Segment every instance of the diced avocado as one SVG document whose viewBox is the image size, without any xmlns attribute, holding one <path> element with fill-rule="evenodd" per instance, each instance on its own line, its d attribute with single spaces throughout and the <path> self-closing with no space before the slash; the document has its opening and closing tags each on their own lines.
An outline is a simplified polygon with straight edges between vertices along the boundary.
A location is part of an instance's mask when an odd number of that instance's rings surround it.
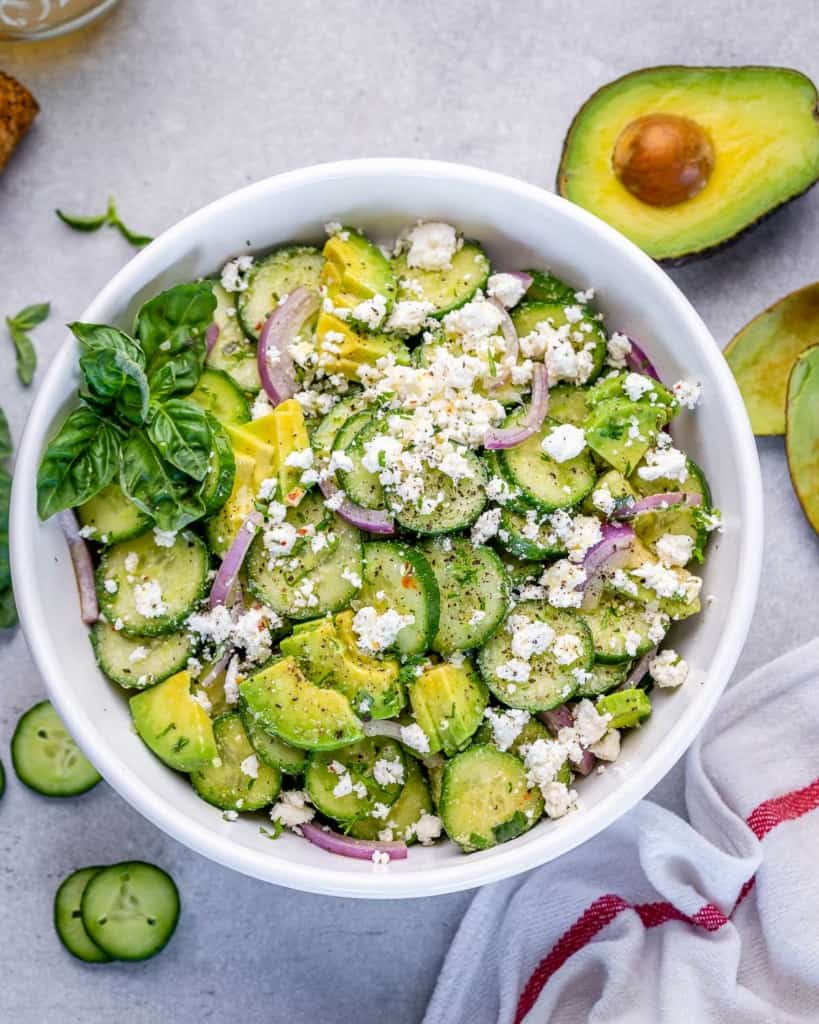
<svg viewBox="0 0 819 1024">
<path fill-rule="evenodd" d="M 597 381 L 588 391 L 588 404 L 592 409 L 603 401 L 614 399 L 627 399 L 641 405 L 648 406 L 663 414 L 662 426 L 669 421 L 678 410 L 678 403 L 672 393 L 659 382 L 645 375 L 621 373 Z M 651 388 L 633 399 L 625 390 L 626 380 L 634 376 L 642 378 L 642 384 Z"/>
<path fill-rule="evenodd" d="M 666 534 L 690 536 L 694 542 L 692 557 L 698 562 L 702 562 L 709 535 L 702 523 L 700 507 L 678 504 L 665 509 L 660 508 L 637 514 L 632 523 L 636 536 L 656 555 L 656 542 Z"/>
<path fill-rule="evenodd" d="M 672 573 L 678 578 L 680 590 L 673 596 L 662 596 L 653 588 L 628 572 L 646 564 L 658 564 L 658 561 L 637 536 L 632 542 L 623 567 L 628 575 L 623 582 L 615 575 L 609 585 L 617 592 L 647 606 L 656 606 L 675 621 L 684 619 L 698 613 L 701 607 L 699 596 L 700 580 L 685 568 L 677 566 L 666 569 L 665 573 Z"/>
<path fill-rule="evenodd" d="M 638 494 L 647 495 L 675 492 L 697 494 L 701 495 L 703 500 L 702 504 L 706 507 L 710 506 L 712 501 L 710 488 L 704 473 L 700 466 L 691 459 L 687 458 L 687 478 L 682 482 L 677 479 L 665 478 L 660 478 L 653 480 L 644 480 L 637 471 L 632 474 L 629 479 L 630 484 Z"/>
<path fill-rule="evenodd" d="M 261 809 L 274 801 L 281 787 L 281 771 L 265 763 L 256 755 L 239 712 L 234 711 L 221 716 L 214 721 L 213 728 L 218 753 L 216 758 L 191 774 L 192 785 L 201 798 L 220 808 L 241 811 L 251 811 Z"/>
<path fill-rule="evenodd" d="M 600 514 L 601 510 L 594 505 L 593 497 L 595 492 L 602 489 L 607 489 L 617 504 L 618 499 L 627 501 L 636 497 L 635 491 L 629 482 L 619 471 L 612 469 L 604 473 L 597 481 L 594 489 L 584 501 L 582 508 L 585 514 Z"/>
<path fill-rule="evenodd" d="M 754 433 L 758 435 L 777 435 L 785 433 L 788 378 L 799 355 L 819 341 L 819 283 L 814 283 L 787 295 L 754 318 L 731 340 L 724 353 L 742 394 Z"/>
<path fill-rule="evenodd" d="M 374 719 L 390 718 L 399 714 L 404 705 L 403 686 L 399 677 L 399 662 L 393 658 L 381 659 L 367 655 L 359 650 L 352 627 L 353 612 L 347 609 L 332 618 L 328 617 L 297 625 L 291 635 L 279 644 L 283 654 L 295 657 L 310 680 L 315 683 L 336 688 L 347 697 L 354 709 Z"/>
<path fill-rule="evenodd" d="M 626 399 L 613 398 L 602 401 L 593 408 L 585 426 L 587 445 L 602 459 L 623 475 L 629 475 L 653 444 L 661 426 L 665 421 L 665 408 L 639 404 Z"/>
<path fill-rule="evenodd" d="M 794 488 L 808 521 L 819 533 L 819 346 L 815 346 L 802 354 L 795 364 L 790 377 L 788 392 L 786 443 L 789 468 Z"/>
<path fill-rule="evenodd" d="M 256 716 L 261 726 L 295 747 L 306 749 L 325 750 L 337 749 L 363 738 L 361 723 L 344 695 L 334 690 L 317 687 L 307 679 L 294 658 L 286 656 L 270 664 L 240 683 L 241 695 L 250 713 Z"/>
<path fill-rule="evenodd" d="M 589 414 L 588 398 L 589 390 L 572 385 L 564 384 L 550 389 L 548 412 L 550 418 L 561 423 L 569 423 L 576 426 L 582 426 Z"/>
<path fill-rule="evenodd" d="M 558 193 L 607 221 L 657 260 L 681 261 L 719 247 L 815 183 L 819 175 L 819 121 L 816 117 L 817 91 L 810 79 L 793 70 L 774 67 L 700 67 L 668 66 L 637 70 L 602 87 L 585 103 L 574 118 L 565 142 L 557 178 Z"/>
<path fill-rule="evenodd" d="M 396 292 L 396 280 L 390 262 L 380 249 L 359 232 L 351 228 L 345 228 L 330 237 L 325 244 L 323 252 L 325 262 L 321 272 L 321 283 L 326 286 L 328 295 L 335 307 L 351 308 L 363 301 L 379 295 L 384 297 L 387 309 L 391 308 Z"/>
<path fill-rule="evenodd" d="M 359 371 L 362 366 L 374 366 L 378 360 L 391 353 L 400 365 L 409 365 L 410 355 L 406 345 L 399 339 L 380 333 L 357 331 L 349 323 L 326 311 L 322 311 L 319 315 L 315 334 L 321 367 L 329 374 L 340 374 L 351 380 L 359 380 Z"/>
<path fill-rule="evenodd" d="M 646 692 L 642 689 L 634 688 L 614 692 L 601 697 L 596 701 L 596 709 L 599 715 L 608 714 L 612 716 L 608 724 L 611 729 L 631 728 L 639 724 L 651 714 L 651 702 Z"/>
<path fill-rule="evenodd" d="M 461 665 L 444 662 L 428 668 L 410 684 L 409 693 L 412 710 L 416 721 L 429 739 L 430 754 L 442 750 L 450 757 L 466 745 L 481 723 L 488 700 L 488 690 L 469 661 L 465 659 Z"/>
<path fill-rule="evenodd" d="M 291 454 L 304 451 L 310 444 L 301 406 L 295 399 L 289 399 L 276 407 L 273 411 L 246 424 L 227 427 L 235 452 L 253 457 L 255 462 L 254 481 L 257 491 L 263 480 L 273 477 L 278 480 L 277 499 L 287 505 L 297 505 L 305 493 L 305 487 L 299 483 L 304 468 L 288 465 L 287 460 Z"/>
<path fill-rule="evenodd" d="M 223 555 L 227 551 L 246 517 L 253 510 L 257 488 L 254 482 L 256 463 L 251 455 L 235 452 L 235 473 L 232 491 L 227 500 L 217 514 L 207 521 L 206 528 L 208 543 L 214 554 Z"/>
<path fill-rule="evenodd" d="M 588 370 L 578 382 L 584 384 L 589 383 L 601 373 L 607 352 L 607 339 L 599 321 L 588 307 L 573 301 L 567 307 L 559 303 L 535 302 L 526 301 L 512 311 L 512 319 L 519 337 L 524 337 L 536 331 L 539 324 L 548 323 L 556 330 L 565 330 L 568 340 L 576 352 L 587 351 L 590 357 Z M 583 313 L 582 319 L 569 321 L 566 310 L 572 306 L 578 306 Z"/>
<path fill-rule="evenodd" d="M 191 677 L 189 672 L 182 671 L 162 682 L 133 696 L 129 703 L 135 727 L 140 737 L 156 756 L 173 769 L 184 772 L 191 772 L 211 762 L 218 754 L 211 721 L 203 707 L 194 699 L 190 689 Z"/>
<path fill-rule="evenodd" d="M 423 770 L 414 758 L 408 757 L 405 762 L 406 781 L 398 797 L 390 807 L 386 817 L 378 817 L 371 814 L 353 822 L 348 833 L 357 839 L 376 840 L 383 831 L 388 830 L 392 833 L 392 839 L 412 843 L 417 840 L 414 827 L 423 815 L 433 813 L 433 805 L 429 787 L 424 777 Z"/>
</svg>

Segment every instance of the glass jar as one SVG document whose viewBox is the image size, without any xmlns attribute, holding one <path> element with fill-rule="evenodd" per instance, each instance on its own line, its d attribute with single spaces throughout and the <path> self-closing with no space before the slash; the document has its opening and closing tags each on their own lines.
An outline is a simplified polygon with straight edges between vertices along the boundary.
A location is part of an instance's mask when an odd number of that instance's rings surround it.
<svg viewBox="0 0 819 1024">
<path fill-rule="evenodd" d="M 18 41 L 42 39 L 62 34 L 80 28 L 112 7 L 119 0 L 0 0 L 0 41 Z"/>
</svg>

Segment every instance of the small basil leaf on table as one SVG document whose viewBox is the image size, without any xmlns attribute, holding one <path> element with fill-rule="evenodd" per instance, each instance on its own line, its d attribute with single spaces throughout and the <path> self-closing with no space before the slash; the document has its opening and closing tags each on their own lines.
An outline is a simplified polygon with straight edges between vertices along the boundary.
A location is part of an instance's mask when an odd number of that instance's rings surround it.
<svg viewBox="0 0 819 1024">
<path fill-rule="evenodd" d="M 197 481 L 203 480 L 208 472 L 212 443 L 211 432 L 206 412 L 198 405 L 184 399 L 170 399 L 162 403 L 152 402 L 148 430 L 150 438 L 165 460 Z"/>
<path fill-rule="evenodd" d="M 177 531 L 204 515 L 204 504 L 193 489 L 195 482 L 165 462 L 158 450 L 144 431 L 138 428 L 132 432 L 122 450 L 120 477 L 120 485 L 126 496 L 144 512 L 153 518 L 157 526 L 163 530 Z"/>
<path fill-rule="evenodd" d="M 23 330 L 30 330 L 37 326 L 46 320 L 50 313 L 50 303 L 38 303 L 27 306 L 16 314 L 12 319 L 15 324 Z"/>
<path fill-rule="evenodd" d="M 50 310 L 50 303 L 38 303 L 26 307 L 11 317 L 6 317 L 6 323 L 16 351 L 17 371 L 19 378 L 23 384 L 27 385 L 31 383 L 36 368 L 37 360 L 36 353 L 28 332 L 41 323 L 48 317 Z"/>
<path fill-rule="evenodd" d="M 83 377 L 80 395 L 104 406 L 113 405 L 116 412 L 130 423 L 141 424 L 147 415 L 149 391 L 147 378 L 144 369 L 144 355 L 135 341 L 117 329 L 102 325 L 76 323 L 69 325 L 80 343 L 80 367 Z"/>
<path fill-rule="evenodd" d="M 111 482 L 117 471 L 123 431 L 86 405 L 82 405 L 70 414 L 48 446 L 38 471 L 37 488 L 38 513 L 41 519 L 46 519 L 60 511 L 84 503 Z"/>
<path fill-rule="evenodd" d="M 54 210 L 58 217 L 68 226 L 76 230 L 84 232 L 94 232 L 106 225 L 115 228 L 131 244 L 137 247 L 142 247 L 153 240 L 151 236 L 139 234 L 127 228 L 120 218 L 114 199 L 109 197 L 106 213 L 98 216 L 87 216 L 70 214 L 58 209 Z"/>
<path fill-rule="evenodd" d="M 97 230 L 107 223 L 108 219 L 107 212 L 98 216 L 87 216 L 70 214 L 58 208 L 54 211 L 59 219 L 72 229 L 85 232 L 93 232 Z"/>
<path fill-rule="evenodd" d="M 0 459 L 8 458 L 12 454 L 13 450 L 11 435 L 6 415 L 0 408 Z"/>
</svg>

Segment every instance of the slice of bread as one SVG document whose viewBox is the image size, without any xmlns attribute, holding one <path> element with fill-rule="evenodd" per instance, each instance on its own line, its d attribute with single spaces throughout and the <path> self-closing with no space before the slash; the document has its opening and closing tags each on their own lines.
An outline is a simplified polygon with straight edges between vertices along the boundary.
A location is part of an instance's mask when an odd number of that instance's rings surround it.
<svg viewBox="0 0 819 1024">
<path fill-rule="evenodd" d="M 9 75 L 0 70 L 0 171 L 6 165 L 18 143 L 30 127 L 40 108 L 36 100 L 26 87 Z"/>
</svg>

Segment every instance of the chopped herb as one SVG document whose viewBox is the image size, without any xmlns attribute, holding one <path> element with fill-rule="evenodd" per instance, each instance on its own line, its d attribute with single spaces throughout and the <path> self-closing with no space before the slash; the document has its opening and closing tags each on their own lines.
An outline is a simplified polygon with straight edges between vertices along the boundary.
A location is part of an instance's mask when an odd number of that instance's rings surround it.
<svg viewBox="0 0 819 1024">
<path fill-rule="evenodd" d="M 55 212 L 61 221 L 73 229 L 87 233 L 94 232 L 104 226 L 109 226 L 119 231 L 122 236 L 132 245 L 142 248 L 153 240 L 151 236 L 142 235 L 132 231 L 124 224 L 119 215 L 114 199 L 109 197 L 107 209 L 104 214 L 97 216 L 86 216 L 69 214 L 62 210 L 56 208 Z"/>
<path fill-rule="evenodd" d="M 50 311 L 50 304 L 46 302 L 27 306 L 12 317 L 6 317 L 6 323 L 16 351 L 18 376 L 23 385 L 29 385 L 33 378 L 37 362 L 36 352 L 28 332 L 48 318 Z"/>
<path fill-rule="evenodd" d="M 276 820 L 273 823 L 273 831 L 263 826 L 259 826 L 259 831 L 262 836 L 271 840 L 275 840 L 278 839 L 284 830 L 284 826 L 280 821 Z"/>
</svg>

